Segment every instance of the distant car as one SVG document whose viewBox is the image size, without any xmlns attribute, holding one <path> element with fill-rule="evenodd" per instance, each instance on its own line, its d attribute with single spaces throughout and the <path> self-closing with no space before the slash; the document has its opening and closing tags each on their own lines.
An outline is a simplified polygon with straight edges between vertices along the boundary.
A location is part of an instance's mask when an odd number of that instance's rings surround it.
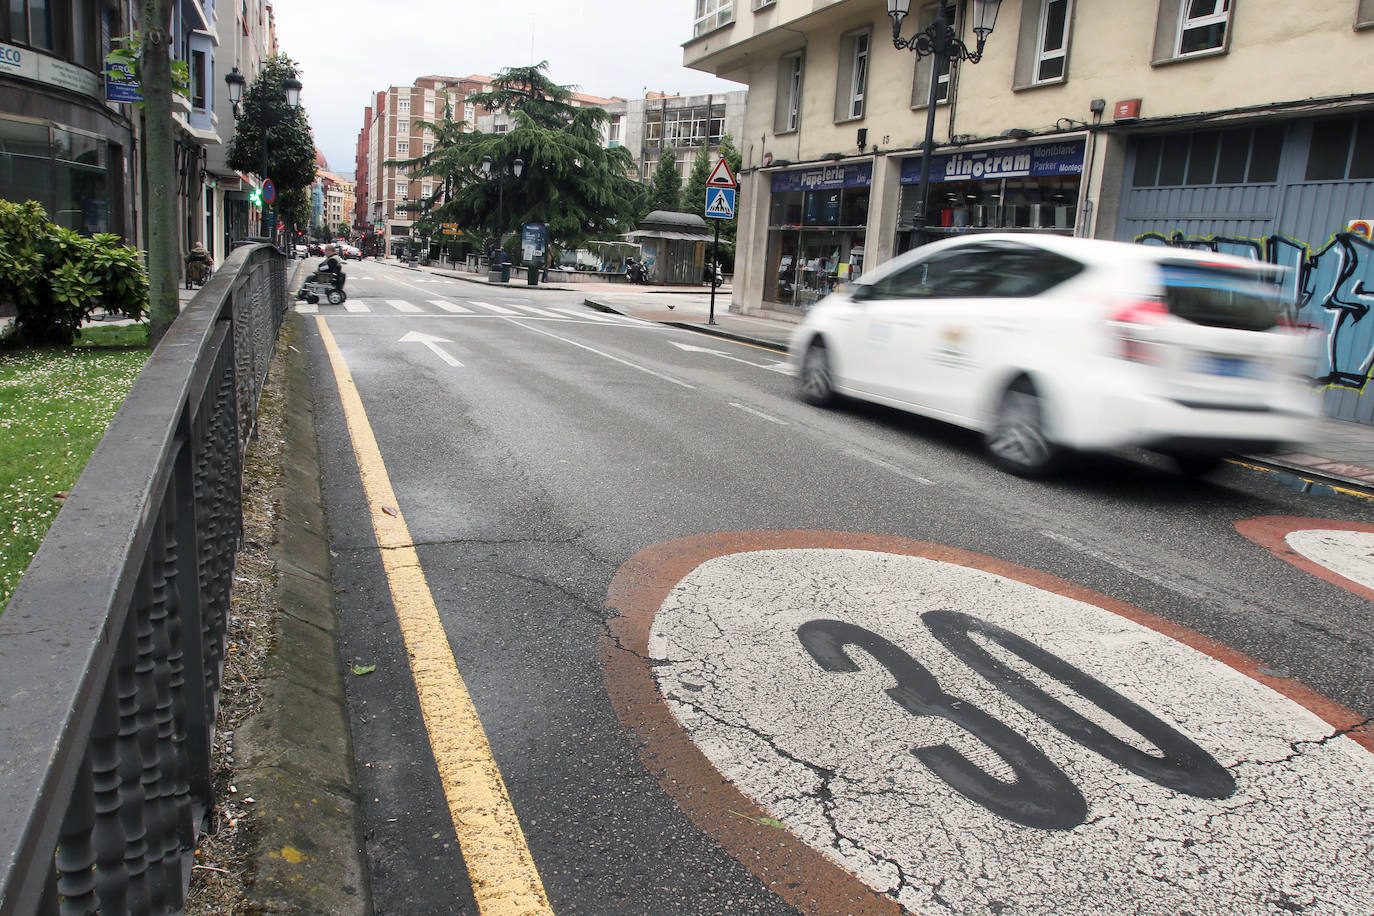
<svg viewBox="0 0 1374 916">
<path fill-rule="evenodd" d="M 360 249 L 348 243 L 337 243 L 337 247 L 341 258 L 345 260 L 350 259 L 356 259 L 360 260 L 362 256 Z"/>
<path fill-rule="evenodd" d="M 302 258 L 308 257 L 309 253 L 309 247 L 305 244 L 296 244 L 293 248 L 293 257 Z"/>
<path fill-rule="evenodd" d="M 323 256 L 323 246 L 317 242 L 312 242 L 308 244 L 308 254 L 312 256 Z"/>
<path fill-rule="evenodd" d="M 1319 401 L 1309 381 L 1314 364 L 1314 338 L 1280 321 L 1279 269 L 1260 262 L 1183 249 L 1034 234 L 985 234 L 933 243 L 899 256 L 812 306 L 790 342 L 803 399 L 820 406 L 842 394 L 895 407 L 979 431 L 994 463 L 1013 473 L 1033 477 L 1050 471 L 1065 450 L 1149 449 L 1170 456 L 1185 474 L 1207 473 L 1230 451 L 1267 452 L 1295 447 L 1307 440 Z"/>
</svg>

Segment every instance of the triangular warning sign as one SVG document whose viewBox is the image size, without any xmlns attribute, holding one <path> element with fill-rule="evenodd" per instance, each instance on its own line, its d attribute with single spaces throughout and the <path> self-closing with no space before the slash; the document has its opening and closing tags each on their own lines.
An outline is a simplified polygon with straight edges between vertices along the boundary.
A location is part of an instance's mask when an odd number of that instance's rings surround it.
<svg viewBox="0 0 1374 916">
<path fill-rule="evenodd" d="M 716 189 L 711 195 L 711 199 L 706 208 L 707 214 L 719 214 L 727 216 L 733 216 L 733 205 L 724 189 Z"/>
<path fill-rule="evenodd" d="M 707 186 L 735 188 L 737 183 L 726 160 L 722 157 L 718 161 L 706 182 Z"/>
</svg>

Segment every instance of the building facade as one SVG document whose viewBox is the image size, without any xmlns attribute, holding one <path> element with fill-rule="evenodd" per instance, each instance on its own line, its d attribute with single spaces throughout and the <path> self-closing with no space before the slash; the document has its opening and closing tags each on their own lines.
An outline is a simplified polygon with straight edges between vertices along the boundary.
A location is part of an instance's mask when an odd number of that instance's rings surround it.
<svg viewBox="0 0 1374 916">
<path fill-rule="evenodd" d="M 724 135 L 730 135 L 738 146 L 744 129 L 747 89 L 725 93 L 687 96 L 651 92 L 641 99 L 613 99 L 602 105 L 611 117 L 606 130 L 606 146 L 624 146 L 634 153 L 641 180 L 649 181 L 665 150 L 672 149 L 680 175 L 686 180 L 698 151 L 704 146 L 714 159 Z"/>
<path fill-rule="evenodd" d="M 802 309 L 840 283 L 912 246 L 951 235 L 982 231 L 1031 231 L 1236 248 L 1295 261 L 1333 246 L 1329 301 L 1365 297 L 1335 265 L 1359 263 L 1374 288 L 1374 252 L 1344 231 L 1351 221 L 1374 216 L 1374 85 L 1366 71 L 1374 55 L 1374 1 L 1312 0 L 1300 8 L 1275 0 L 1004 0 L 981 61 L 933 71 L 931 60 L 893 47 L 891 22 L 880 0 L 701 0 L 684 57 L 687 66 L 747 84 L 734 310 Z M 932 77 L 936 80 L 935 141 L 927 185 L 925 231 L 915 234 L 921 156 Z M 906 37 L 933 21 L 936 7 L 917 3 L 901 32 Z M 961 0 L 955 25 L 963 42 L 976 47 Z"/>
<path fill-rule="evenodd" d="M 431 178 L 412 178 L 407 168 L 388 163 L 420 156 L 433 150 L 434 134 L 421 122 L 441 122 L 447 105 L 453 118 L 474 125 L 492 113 L 468 100 L 475 94 L 489 90 L 491 81 L 487 76 L 448 77 L 431 75 L 417 78 L 411 86 L 394 86 L 376 93 L 365 113 L 364 123 L 359 135 L 354 198 L 366 201 L 362 225 L 356 227 L 370 238 L 380 239 L 383 251 L 392 251 L 407 244 L 414 220 L 405 205 L 431 195 L 435 187 Z"/>
</svg>

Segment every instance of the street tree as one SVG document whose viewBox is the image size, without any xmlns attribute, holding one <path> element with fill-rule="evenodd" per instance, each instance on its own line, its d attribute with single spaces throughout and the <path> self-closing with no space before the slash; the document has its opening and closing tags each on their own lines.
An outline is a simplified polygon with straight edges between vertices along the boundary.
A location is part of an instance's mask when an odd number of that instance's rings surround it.
<svg viewBox="0 0 1374 916">
<path fill-rule="evenodd" d="M 466 99 L 474 105 L 509 114 L 512 128 L 501 134 L 467 130 L 463 121 L 453 118 L 452 105 L 446 101 L 442 119 L 420 123 L 435 135 L 431 153 L 387 162 L 404 168 L 414 177 L 435 177 L 433 193 L 406 208 L 417 216 L 418 235 L 434 235 L 440 223 L 455 223 L 467 230 L 500 237 L 525 223 L 545 223 L 552 245 L 576 249 L 590 239 L 612 237 L 616 224 L 632 217 L 641 192 L 630 175 L 635 163 L 627 148 L 605 148 L 601 133 L 610 116 L 601 108 L 580 108 L 571 104 L 572 88 L 553 83 L 546 75 L 547 61 L 532 66 L 505 68 L 493 79 L 491 90 Z M 524 163 L 519 178 L 512 173 L 516 159 Z M 483 158 L 490 159 L 490 175 L 483 174 Z"/>
<path fill-rule="evenodd" d="M 664 146 L 660 158 L 652 174 L 652 204 L 654 210 L 678 211 L 681 207 L 682 187 L 682 179 L 676 161 L 676 153 L 673 148 Z"/>
<path fill-rule="evenodd" d="M 288 56 L 279 54 L 267 57 L 261 71 L 244 94 L 234 136 L 229 147 L 227 161 L 230 168 L 272 180 L 276 187 L 279 202 L 289 192 L 307 189 L 316 179 L 315 141 L 304 107 L 294 108 L 288 104 L 285 81 L 299 76 L 297 64 Z M 267 159 L 264 176 L 262 158 L 264 123 L 266 127 Z M 308 218 L 293 225 L 308 225 Z"/>
<path fill-rule="evenodd" d="M 707 146 L 703 144 L 697 150 L 691 171 L 683 190 L 681 204 L 683 209 L 692 212 L 697 212 L 705 207 L 706 183 L 714 166 L 714 161 Z"/>
</svg>

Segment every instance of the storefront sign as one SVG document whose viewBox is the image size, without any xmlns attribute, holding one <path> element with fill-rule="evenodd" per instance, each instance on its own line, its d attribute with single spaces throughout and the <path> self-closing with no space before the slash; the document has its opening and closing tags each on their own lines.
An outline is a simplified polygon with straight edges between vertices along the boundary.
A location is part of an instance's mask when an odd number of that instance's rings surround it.
<svg viewBox="0 0 1374 916">
<path fill-rule="evenodd" d="M 871 186 L 872 162 L 860 162 L 779 173 L 772 176 L 770 190 L 774 193 L 791 191 L 867 187 Z"/>
<path fill-rule="evenodd" d="M 989 180 L 1017 177 L 1044 177 L 1082 174 L 1085 142 L 1076 140 L 1066 142 L 963 152 L 931 157 L 930 182 Z M 918 184 L 921 164 L 920 156 L 902 161 L 901 184 Z"/>
<path fill-rule="evenodd" d="M 36 81 L 90 96 L 99 97 L 101 89 L 100 79 L 92 72 L 61 60 L 28 49 L 0 43 L 0 74 Z"/>
</svg>

